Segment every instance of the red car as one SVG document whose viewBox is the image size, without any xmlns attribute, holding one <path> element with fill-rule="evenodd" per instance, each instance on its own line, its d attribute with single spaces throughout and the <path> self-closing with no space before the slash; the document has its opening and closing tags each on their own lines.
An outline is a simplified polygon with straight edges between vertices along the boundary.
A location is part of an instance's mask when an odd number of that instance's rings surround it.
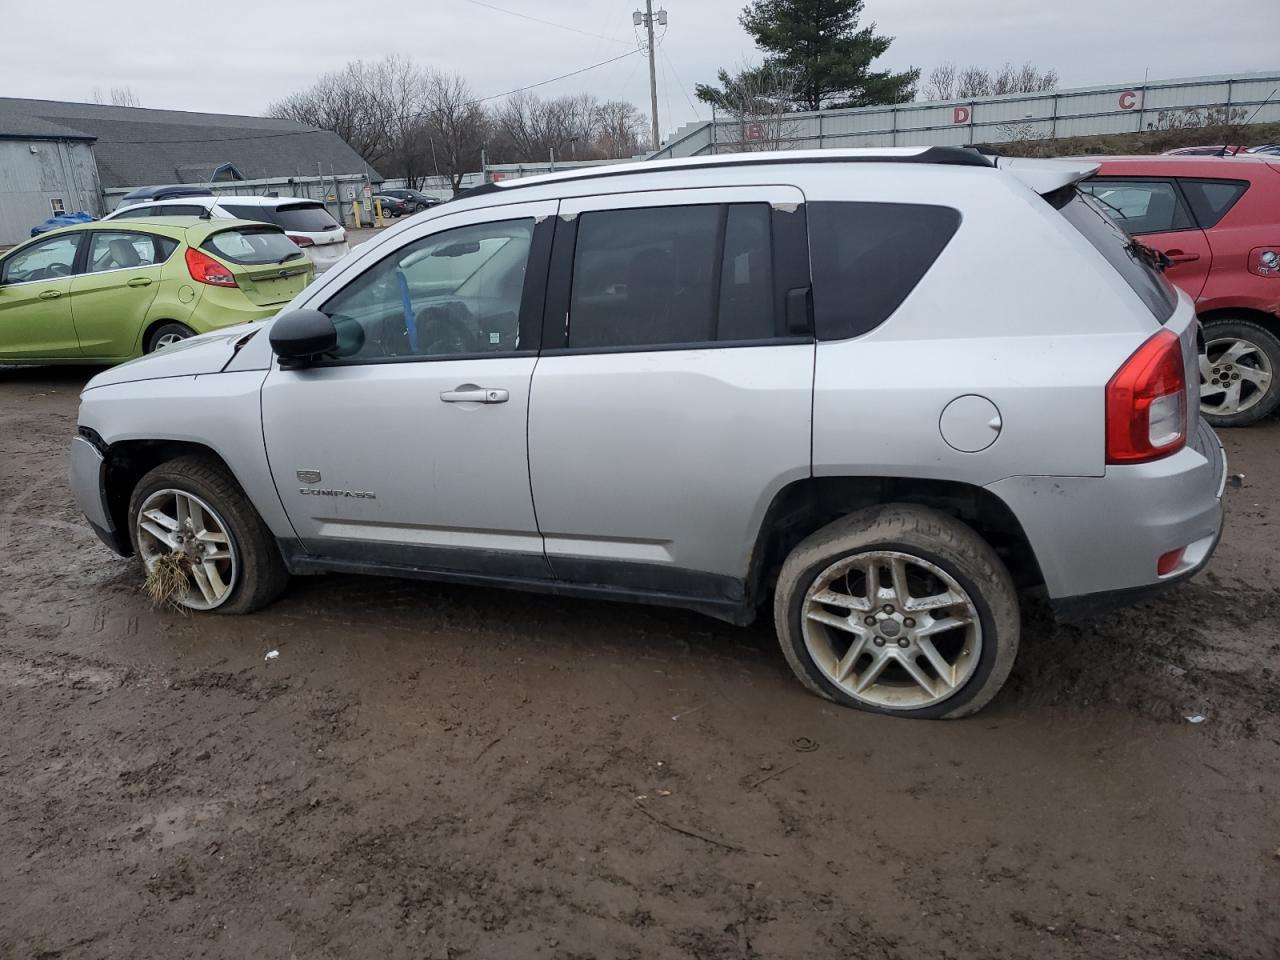
<svg viewBox="0 0 1280 960">
<path fill-rule="evenodd" d="M 1166 276 L 1194 299 L 1204 329 L 1205 351 L 1201 358 L 1201 410 L 1214 426 L 1245 426 L 1266 417 L 1280 405 L 1280 251 L 1280 158 L 1241 155 L 1233 157 L 1162 156 L 1098 158 L 1102 169 L 1081 187 L 1094 196 L 1127 232 L 1168 257 Z"/>
</svg>

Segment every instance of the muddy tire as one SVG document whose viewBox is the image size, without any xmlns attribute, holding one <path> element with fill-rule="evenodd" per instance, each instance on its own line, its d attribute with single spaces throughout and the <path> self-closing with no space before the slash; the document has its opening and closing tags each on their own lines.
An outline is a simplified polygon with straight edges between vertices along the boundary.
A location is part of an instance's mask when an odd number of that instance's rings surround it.
<svg viewBox="0 0 1280 960">
<path fill-rule="evenodd" d="M 195 336 L 195 332 L 185 325 L 177 322 L 166 322 L 157 327 L 150 333 L 144 346 L 145 353 L 149 354 L 164 347 Z"/>
<path fill-rule="evenodd" d="M 147 571 L 169 554 L 179 555 L 189 572 L 187 593 L 171 599 L 176 605 L 199 611 L 233 614 L 251 613 L 275 600 L 287 586 L 288 574 L 272 534 L 229 472 L 215 459 L 199 456 L 185 456 L 161 464 L 144 475 L 132 493 L 129 505 L 129 531 L 134 551 Z"/>
<path fill-rule="evenodd" d="M 936 510 L 910 505 L 885 505 L 862 510 L 829 524 L 800 543 L 782 565 L 775 595 L 775 623 L 782 650 L 795 674 L 813 692 L 842 705 L 885 714 L 928 719 L 962 717 L 978 711 L 992 699 L 1006 681 L 1016 657 L 1020 634 L 1019 604 L 1012 577 L 991 546 L 966 524 Z"/>
<path fill-rule="evenodd" d="M 1243 317 L 1207 321 L 1202 328 L 1207 352 L 1201 359 L 1201 414 L 1214 427 L 1242 427 L 1251 425 L 1267 417 L 1280 406 L 1280 338 L 1264 326 Z M 1215 381 L 1223 384 L 1221 392 L 1203 393 L 1207 386 L 1212 389 Z M 1218 381 L 1220 375 L 1227 379 Z"/>
</svg>

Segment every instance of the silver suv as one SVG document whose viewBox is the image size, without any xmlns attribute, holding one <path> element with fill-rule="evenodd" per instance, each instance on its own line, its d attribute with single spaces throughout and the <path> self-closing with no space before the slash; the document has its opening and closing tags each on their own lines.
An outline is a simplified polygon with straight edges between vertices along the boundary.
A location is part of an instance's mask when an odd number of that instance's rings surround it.
<svg viewBox="0 0 1280 960">
<path fill-rule="evenodd" d="M 1218 439 L 1198 418 L 1194 306 L 1075 183 L 1095 171 L 1092 163 L 992 160 L 956 147 L 747 155 L 616 166 L 482 187 L 380 235 L 308 288 L 275 321 L 201 337 L 97 375 L 84 391 L 71 459 L 72 486 L 92 526 L 113 550 L 180 573 L 178 599 L 191 609 L 245 614 L 275 599 L 291 574 L 374 573 L 692 608 L 743 625 L 770 603 L 784 654 L 806 687 L 841 704 L 910 717 L 958 717 L 979 710 L 1006 681 L 1020 641 L 1020 593 L 1038 590 L 1069 616 L 1136 599 L 1190 575 L 1206 564 L 1220 534 L 1225 461 Z"/>
</svg>

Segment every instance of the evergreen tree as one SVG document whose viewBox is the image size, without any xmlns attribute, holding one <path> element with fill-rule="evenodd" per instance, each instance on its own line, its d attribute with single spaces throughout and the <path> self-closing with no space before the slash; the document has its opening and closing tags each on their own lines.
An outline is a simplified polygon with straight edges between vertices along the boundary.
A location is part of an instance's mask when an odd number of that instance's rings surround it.
<svg viewBox="0 0 1280 960">
<path fill-rule="evenodd" d="M 875 23 L 859 29 L 859 19 L 863 10 L 863 0 L 755 0 L 744 8 L 739 22 L 767 55 L 763 68 L 792 78 L 790 101 L 794 109 L 807 110 L 904 102 L 913 99 L 920 72 L 916 67 L 900 72 L 871 70 L 871 63 L 886 52 L 894 38 L 875 34 Z M 715 88 L 699 85 L 699 97 L 713 103 Z"/>
</svg>

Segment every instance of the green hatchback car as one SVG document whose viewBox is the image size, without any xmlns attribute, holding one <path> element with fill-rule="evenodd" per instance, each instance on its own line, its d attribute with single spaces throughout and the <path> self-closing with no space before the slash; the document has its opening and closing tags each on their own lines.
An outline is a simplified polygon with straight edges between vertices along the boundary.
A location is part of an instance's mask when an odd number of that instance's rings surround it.
<svg viewBox="0 0 1280 960">
<path fill-rule="evenodd" d="M 273 316 L 314 278 L 314 265 L 279 227 L 246 221 L 182 217 L 97 222 L 53 231 L 12 249 L 0 259 L 0 363 L 113 363 L 133 358 L 194 335 Z"/>
</svg>

